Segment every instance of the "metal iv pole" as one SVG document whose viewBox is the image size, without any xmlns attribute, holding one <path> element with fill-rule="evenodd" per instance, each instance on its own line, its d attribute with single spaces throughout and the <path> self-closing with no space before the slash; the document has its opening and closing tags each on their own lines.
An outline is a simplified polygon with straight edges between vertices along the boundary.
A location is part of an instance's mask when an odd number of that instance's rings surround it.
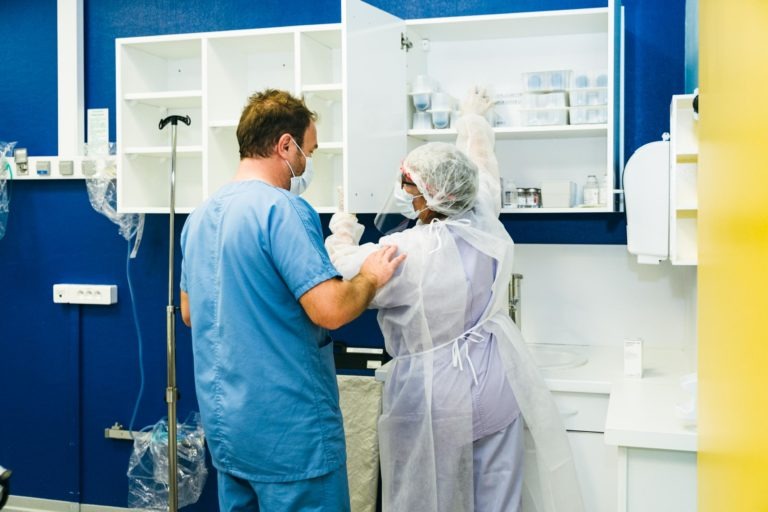
<svg viewBox="0 0 768 512">
<path fill-rule="evenodd" d="M 180 121 L 189 126 L 191 122 L 190 116 L 171 115 L 161 120 L 159 124 L 160 131 L 170 122 L 172 135 L 171 154 L 169 222 L 168 304 L 166 308 L 167 326 L 167 377 L 166 400 L 168 407 L 168 480 L 169 484 L 168 501 L 168 512 L 177 512 L 178 508 L 177 451 L 177 423 L 176 412 L 178 396 L 178 391 L 176 385 L 175 358 L 175 317 L 176 307 L 174 303 L 174 257 L 175 235 L 174 223 L 175 211 L 175 180 L 177 133 L 177 122 Z"/>
</svg>

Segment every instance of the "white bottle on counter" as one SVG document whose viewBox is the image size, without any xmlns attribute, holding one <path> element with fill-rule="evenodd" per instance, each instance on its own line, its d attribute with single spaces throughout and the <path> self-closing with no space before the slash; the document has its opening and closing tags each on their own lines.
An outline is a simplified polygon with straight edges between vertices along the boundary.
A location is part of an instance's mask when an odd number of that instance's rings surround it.
<svg viewBox="0 0 768 512">
<path fill-rule="evenodd" d="M 583 206 L 599 206 L 599 185 L 597 179 L 595 175 L 589 175 L 585 184 L 583 188 Z"/>
</svg>

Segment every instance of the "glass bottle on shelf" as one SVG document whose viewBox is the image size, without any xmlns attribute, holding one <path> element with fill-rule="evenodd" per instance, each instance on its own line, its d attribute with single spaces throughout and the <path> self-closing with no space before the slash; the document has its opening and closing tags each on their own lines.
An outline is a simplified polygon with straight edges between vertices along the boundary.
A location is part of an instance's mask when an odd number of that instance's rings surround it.
<svg viewBox="0 0 768 512">
<path fill-rule="evenodd" d="M 597 179 L 595 175 L 588 175 L 587 180 L 583 188 L 583 206 L 599 206 L 599 185 Z"/>
</svg>

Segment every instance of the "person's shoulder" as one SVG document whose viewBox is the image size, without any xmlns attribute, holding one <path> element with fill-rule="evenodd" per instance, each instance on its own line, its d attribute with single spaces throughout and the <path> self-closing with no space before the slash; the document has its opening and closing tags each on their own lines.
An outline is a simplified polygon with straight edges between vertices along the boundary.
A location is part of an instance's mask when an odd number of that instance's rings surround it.
<svg viewBox="0 0 768 512">
<path fill-rule="evenodd" d="M 416 244 L 428 234 L 428 225 L 419 224 L 405 230 L 381 237 L 379 241 L 379 245 L 395 245 L 402 248 Z"/>
</svg>

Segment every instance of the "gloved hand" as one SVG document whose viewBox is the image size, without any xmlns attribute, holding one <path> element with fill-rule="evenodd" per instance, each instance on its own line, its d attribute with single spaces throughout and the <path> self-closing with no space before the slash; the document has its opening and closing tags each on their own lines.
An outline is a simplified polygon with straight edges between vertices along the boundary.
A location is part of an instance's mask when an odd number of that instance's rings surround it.
<svg viewBox="0 0 768 512">
<path fill-rule="evenodd" d="M 461 111 L 463 115 L 467 115 L 474 114 L 482 116 L 493 106 L 493 102 L 488 94 L 487 90 L 483 87 L 477 85 L 470 89 L 461 106 Z"/>
<path fill-rule="evenodd" d="M 364 227 L 357 220 L 356 215 L 343 212 L 337 212 L 331 218 L 329 225 L 332 234 L 326 238 L 325 245 L 331 259 L 331 261 L 335 263 L 336 256 L 341 253 L 346 253 L 345 248 L 357 246 L 364 231 Z"/>
</svg>

